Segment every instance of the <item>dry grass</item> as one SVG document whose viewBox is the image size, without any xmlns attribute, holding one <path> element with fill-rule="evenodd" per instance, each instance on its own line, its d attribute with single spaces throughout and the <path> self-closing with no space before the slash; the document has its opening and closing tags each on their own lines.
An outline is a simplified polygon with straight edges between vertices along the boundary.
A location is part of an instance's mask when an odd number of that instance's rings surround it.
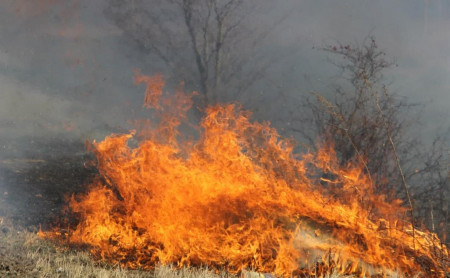
<svg viewBox="0 0 450 278">
<path fill-rule="evenodd" d="M 179 278 L 191 278 L 195 277 L 212 278 L 220 278 L 224 277 L 231 278 L 236 277 L 225 272 L 217 274 L 213 271 L 206 268 L 199 269 L 193 268 L 185 268 L 177 270 L 169 266 L 159 266 L 153 271 L 131 270 L 123 269 L 118 266 L 113 266 L 103 263 L 98 263 L 93 260 L 88 252 L 69 250 L 65 250 L 61 248 L 56 248 L 49 242 L 40 238 L 37 233 L 21 229 L 12 228 L 12 225 L 6 225 L 2 219 L 0 219 L 0 249 L 0 277 L 33 277 L 84 278 L 88 277 L 93 278 L 123 278 L 127 277 L 136 278 L 146 277 L 159 278 L 166 278 L 170 277 Z M 252 273 L 248 272 L 247 278 L 256 278 Z"/>
<path fill-rule="evenodd" d="M 218 273 L 205 267 L 200 269 L 196 268 L 186 268 L 178 269 L 168 266 L 158 266 L 154 271 L 132 270 L 124 269 L 118 266 L 113 266 L 108 264 L 95 262 L 88 252 L 72 250 L 67 250 L 56 247 L 49 242 L 40 238 L 35 231 L 19 230 L 15 229 L 4 223 L 0 223 L 0 277 L 41 277 L 74 278 L 78 277 L 83 278 L 87 277 L 92 278 L 123 278 L 127 277 L 136 278 L 146 277 L 159 278 L 195 278 L 199 277 L 204 278 L 237 278 L 237 276 L 224 272 Z M 239 278 L 275 278 L 269 274 L 263 274 L 251 271 L 245 271 Z M 321 278 L 351 278 L 355 276 L 345 276 L 334 273 L 322 276 Z M 402 278 L 396 274 L 387 277 L 398 278 Z"/>
<path fill-rule="evenodd" d="M 138 278 L 148 277 L 157 278 L 168 278 L 166 277 L 186 278 L 201 277 L 208 278 L 235 277 L 225 273 L 217 274 L 207 268 L 201 269 L 189 268 L 185 268 L 178 270 L 174 269 L 169 266 L 159 266 L 154 271 L 132 270 L 124 269 L 118 266 L 114 266 L 103 263 L 98 263 L 93 260 L 88 252 L 69 250 L 60 250 L 56 248 L 50 243 L 40 238 L 34 233 L 27 233 L 23 238 L 23 245 L 27 251 L 25 256 L 35 263 L 34 271 L 30 277 L 34 277 L 83 278 L 87 277 L 98 278 L 123 278 L 127 277 Z"/>
</svg>

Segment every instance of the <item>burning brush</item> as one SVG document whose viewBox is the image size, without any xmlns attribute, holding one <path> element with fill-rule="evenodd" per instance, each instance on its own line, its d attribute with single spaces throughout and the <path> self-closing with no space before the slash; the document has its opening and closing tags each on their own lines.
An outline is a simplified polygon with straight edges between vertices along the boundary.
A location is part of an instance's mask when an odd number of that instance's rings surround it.
<svg viewBox="0 0 450 278">
<path fill-rule="evenodd" d="M 157 264 L 174 264 L 180 267 L 206 265 L 236 273 L 248 269 L 284 276 L 314 277 L 335 271 L 345 274 L 379 277 L 388 276 L 391 271 L 397 271 L 408 277 L 419 273 L 423 277 L 442 277 L 450 271 L 448 250 L 433 233 L 426 231 L 414 231 L 409 221 L 405 220 L 406 209 L 399 200 L 387 202 L 386 197 L 373 191 L 373 185 L 361 165 L 340 166 L 331 144 L 322 146 L 318 152 L 299 156 L 294 155 L 292 142 L 282 139 L 268 123 L 257 123 L 249 121 L 249 113 L 234 105 L 217 105 L 206 109 L 198 140 L 186 140 L 178 130 L 187 120 L 186 114 L 192 104 L 191 98 L 180 89 L 173 96 L 163 92 L 164 81 L 161 76 L 149 77 L 136 73 L 135 82 L 147 84 L 145 106 L 153 109 L 157 124 L 148 121 L 144 131 L 112 135 L 99 142 L 92 142 L 89 148 L 95 155 L 98 174 L 86 194 L 72 196 L 68 206 L 78 220 L 76 227 L 67 234 L 67 244 L 88 246 L 95 258 L 131 268 L 153 269 Z M 45 237 L 62 238 L 54 232 L 45 232 Z"/>
</svg>

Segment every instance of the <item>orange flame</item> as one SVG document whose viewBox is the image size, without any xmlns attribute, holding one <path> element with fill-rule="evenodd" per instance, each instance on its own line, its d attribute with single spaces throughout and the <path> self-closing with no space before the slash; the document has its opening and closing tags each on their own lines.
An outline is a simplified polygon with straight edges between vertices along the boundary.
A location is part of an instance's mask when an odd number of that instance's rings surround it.
<svg viewBox="0 0 450 278">
<path fill-rule="evenodd" d="M 144 102 L 144 107 L 157 109 L 160 108 L 159 103 L 161 97 L 163 92 L 163 88 L 165 84 L 164 79 L 163 81 L 162 75 L 150 76 L 140 75 L 139 71 L 135 70 L 135 75 L 134 79 L 136 84 L 146 83 L 145 99 Z"/>
<path fill-rule="evenodd" d="M 448 256 L 448 251 L 435 234 L 417 231 L 413 239 L 411 223 L 403 220 L 406 210 L 400 201 L 386 202 L 385 196 L 376 194 L 361 165 L 340 166 L 331 145 L 325 145 L 316 153 L 298 157 L 293 154 L 293 143 L 280 137 L 268 123 L 250 122 L 248 113 L 233 105 L 219 105 L 207 108 L 201 124 L 202 132 L 196 142 L 182 140 L 176 130 L 192 103 L 189 97 L 178 92 L 173 98 L 163 95 L 162 90 L 164 84 L 160 76 L 151 78 L 137 74 L 135 82 L 147 84 L 145 105 L 154 107 L 161 112 L 160 125 L 146 132 L 148 136 L 140 139 L 136 147 L 131 147 L 129 141 L 138 138 L 134 133 L 108 136 L 103 142 L 93 142 L 91 148 L 97 157 L 98 177 L 87 194 L 72 197 L 69 206 L 79 217 L 79 224 L 67 237 L 71 244 L 88 244 L 96 257 L 133 268 L 152 269 L 157 263 L 183 265 L 208 265 L 234 272 L 249 268 L 282 276 L 299 275 L 311 267 L 317 272 L 321 269 L 334 269 L 340 272 L 364 275 L 369 272 L 399 270 L 404 273 L 424 273 L 440 278 L 449 265 L 442 266 L 440 258 Z"/>
</svg>

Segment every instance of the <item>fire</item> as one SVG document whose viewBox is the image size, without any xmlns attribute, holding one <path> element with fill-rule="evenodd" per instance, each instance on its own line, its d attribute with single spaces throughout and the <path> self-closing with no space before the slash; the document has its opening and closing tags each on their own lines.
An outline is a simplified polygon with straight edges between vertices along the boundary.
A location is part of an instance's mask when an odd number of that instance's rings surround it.
<svg viewBox="0 0 450 278">
<path fill-rule="evenodd" d="M 212 106 L 206 109 L 197 140 L 187 139 L 177 129 L 187 122 L 186 113 L 192 105 L 190 97 L 179 88 L 174 97 L 162 92 L 164 82 L 161 76 L 147 77 L 136 73 L 135 82 L 147 84 L 145 107 L 154 107 L 154 117 L 159 119 L 159 124 L 148 124 L 145 132 L 112 135 L 99 142 L 93 142 L 89 148 L 95 155 L 99 174 L 86 194 L 73 196 L 68 205 L 79 221 L 75 229 L 69 232 L 67 240 L 70 244 L 88 245 L 96 258 L 134 268 L 152 269 L 157 263 L 185 266 L 207 265 L 234 273 L 249 268 L 282 276 L 316 274 L 334 269 L 342 273 L 355 273 L 362 276 L 368 273 L 385 273 L 389 270 L 397 270 L 406 274 L 420 273 L 441 278 L 449 268 L 441 258 L 448 258 L 448 251 L 433 233 L 416 231 L 413 238 L 412 226 L 405 216 L 407 211 L 399 200 L 387 202 L 385 196 L 374 193 L 372 183 L 361 165 L 340 166 L 331 145 L 323 145 L 318 152 L 300 156 L 294 155 L 292 142 L 284 139 L 267 123 L 249 121 L 249 113 L 232 104 Z"/>
</svg>

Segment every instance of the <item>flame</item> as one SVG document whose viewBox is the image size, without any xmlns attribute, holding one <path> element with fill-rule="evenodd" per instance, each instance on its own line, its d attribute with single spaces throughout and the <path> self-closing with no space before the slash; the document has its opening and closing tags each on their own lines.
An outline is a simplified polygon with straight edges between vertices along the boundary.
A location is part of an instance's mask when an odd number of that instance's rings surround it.
<svg viewBox="0 0 450 278">
<path fill-rule="evenodd" d="M 442 258 L 448 258 L 448 251 L 435 234 L 414 230 L 405 215 L 407 211 L 399 199 L 389 203 L 385 197 L 373 191 L 373 185 L 361 165 L 351 164 L 341 167 L 331 144 L 323 144 L 318 152 L 300 156 L 294 155 L 292 142 L 281 138 L 275 129 L 267 123 L 250 122 L 250 114 L 233 104 L 212 106 L 206 109 L 198 139 L 185 140 L 177 129 L 187 119 L 186 114 L 192 104 L 191 99 L 179 89 L 173 97 L 163 93 L 164 82 L 161 76 L 147 77 L 136 72 L 135 82 L 147 84 L 145 106 L 153 107 L 160 124 L 149 126 L 145 133 L 114 134 L 99 142 L 94 142 L 89 146 L 97 159 L 98 177 L 91 185 L 88 193 L 71 197 L 69 206 L 79 219 L 78 226 L 66 236 L 70 244 L 90 245 L 94 257 L 132 268 L 152 269 L 157 263 L 181 265 L 205 265 L 234 272 L 249 268 L 282 276 L 298 275 L 329 270 L 364 275 L 370 272 L 386 273 L 390 270 L 399 270 L 403 273 L 423 273 L 440 278 L 449 266 L 440 267 Z"/>
</svg>

